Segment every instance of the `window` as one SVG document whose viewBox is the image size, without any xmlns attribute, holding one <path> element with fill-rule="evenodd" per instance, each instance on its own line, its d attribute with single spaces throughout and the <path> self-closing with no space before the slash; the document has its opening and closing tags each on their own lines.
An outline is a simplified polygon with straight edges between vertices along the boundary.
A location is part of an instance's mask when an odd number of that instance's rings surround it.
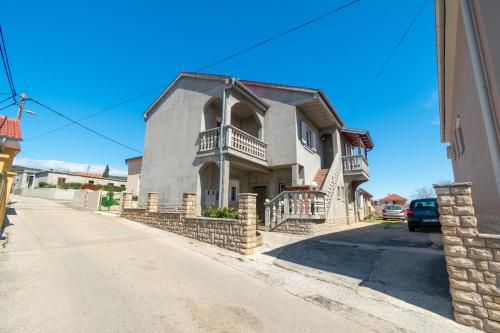
<svg viewBox="0 0 500 333">
<path fill-rule="evenodd" d="M 454 136 L 455 134 L 455 140 L 456 152 L 458 156 L 462 155 L 463 154 L 465 149 L 465 145 L 463 135 L 463 131 L 461 125 L 460 116 L 458 116 L 456 122 L 455 127 L 455 131 Z"/>
<path fill-rule="evenodd" d="M 94 184 L 94 180 L 90 180 L 89 179 L 88 184 Z"/>
<path fill-rule="evenodd" d="M 57 185 L 61 185 L 65 184 L 66 178 L 59 177 L 57 183 Z"/>
<path fill-rule="evenodd" d="M 114 183 L 108 183 L 109 186 L 114 186 Z"/>
<path fill-rule="evenodd" d="M 237 201 L 237 187 L 233 186 L 231 188 L 230 197 L 230 201 L 234 202 Z"/>
<path fill-rule="evenodd" d="M 303 122 L 301 122 L 301 129 L 300 127 L 301 133 L 301 140 L 303 144 L 310 148 L 314 150 L 316 150 L 315 140 L 316 142 L 314 131 L 313 133 L 312 129 Z"/>
<path fill-rule="evenodd" d="M 340 200 L 341 198 L 341 191 L 340 186 L 337 186 L 337 200 Z"/>
</svg>

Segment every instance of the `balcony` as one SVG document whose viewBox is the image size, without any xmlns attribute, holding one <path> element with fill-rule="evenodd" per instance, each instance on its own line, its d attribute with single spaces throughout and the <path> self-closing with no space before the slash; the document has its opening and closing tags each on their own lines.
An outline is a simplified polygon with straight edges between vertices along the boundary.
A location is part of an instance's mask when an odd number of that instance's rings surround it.
<svg viewBox="0 0 500 333">
<path fill-rule="evenodd" d="M 342 156 L 343 164 L 343 169 L 344 177 L 347 177 L 354 181 L 368 181 L 369 177 L 368 163 L 363 155 L 355 155 L 351 156 Z"/>
<path fill-rule="evenodd" d="M 224 129 L 225 138 L 223 147 L 225 151 L 227 151 L 239 157 L 245 158 L 249 158 L 256 161 L 260 164 L 265 163 L 266 159 L 266 150 L 267 144 L 255 137 L 231 125 L 227 125 Z M 202 154 L 214 152 L 216 149 L 220 148 L 220 128 L 216 128 L 205 131 L 199 133 L 199 149 L 198 154 Z"/>
</svg>

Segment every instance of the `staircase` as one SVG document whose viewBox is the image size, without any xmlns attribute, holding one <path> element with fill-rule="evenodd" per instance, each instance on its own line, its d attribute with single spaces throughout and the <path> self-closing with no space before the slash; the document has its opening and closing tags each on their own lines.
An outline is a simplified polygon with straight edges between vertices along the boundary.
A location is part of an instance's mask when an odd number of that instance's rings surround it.
<svg viewBox="0 0 500 333">
<path fill-rule="evenodd" d="M 320 186 L 320 190 L 326 194 L 325 199 L 325 206 L 327 213 L 328 211 L 329 205 L 335 193 L 335 190 L 339 181 L 340 177 L 342 173 L 342 159 L 340 155 L 336 156 L 330 168 L 331 169 L 327 169 L 327 174 L 321 187 Z"/>
<path fill-rule="evenodd" d="M 317 185 L 315 189 L 319 190 L 320 189 L 321 189 L 324 183 L 329 171 L 329 169 L 321 169 L 319 170 L 318 170 L 313 180 Z"/>
</svg>

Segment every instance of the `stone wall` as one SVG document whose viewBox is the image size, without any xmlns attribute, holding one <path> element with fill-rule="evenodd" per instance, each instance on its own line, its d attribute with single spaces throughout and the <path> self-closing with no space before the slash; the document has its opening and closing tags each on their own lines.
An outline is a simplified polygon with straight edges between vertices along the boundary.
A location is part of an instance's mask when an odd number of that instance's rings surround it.
<svg viewBox="0 0 500 333">
<path fill-rule="evenodd" d="M 157 207 L 157 195 L 147 196 L 151 198 L 153 202 L 147 205 L 147 208 L 137 208 L 121 207 L 121 214 L 122 217 L 168 231 L 237 252 L 244 254 L 252 254 L 256 244 L 256 195 L 252 194 L 239 194 L 238 219 L 220 219 L 200 217 L 195 217 L 196 205 L 196 198 L 194 194 L 184 194 L 183 199 L 181 212 L 177 213 L 158 212 L 155 206 Z M 125 200 L 122 202 L 129 202 L 131 201 Z"/>
<path fill-rule="evenodd" d="M 477 221 L 474 212 L 470 183 L 456 183 L 449 185 L 435 185 L 439 207 L 447 269 L 449 276 L 452 300 L 455 320 L 462 324 L 475 327 L 490 332 L 500 332 L 500 235 L 480 234 L 477 229 Z"/>
<path fill-rule="evenodd" d="M 344 217 L 340 218 L 330 219 L 322 219 L 302 218 L 304 219 L 296 218 L 290 218 L 284 221 L 275 227 L 272 228 L 271 231 L 278 232 L 301 235 L 313 235 L 323 233 L 334 229 L 340 226 L 347 225 L 347 219 Z"/>
</svg>

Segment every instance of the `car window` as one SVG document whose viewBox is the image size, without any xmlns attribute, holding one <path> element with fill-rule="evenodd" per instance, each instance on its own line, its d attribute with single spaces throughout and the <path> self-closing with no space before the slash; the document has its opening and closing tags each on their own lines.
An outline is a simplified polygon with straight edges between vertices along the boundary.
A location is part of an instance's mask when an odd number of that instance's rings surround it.
<svg viewBox="0 0 500 333">
<path fill-rule="evenodd" d="M 410 208 L 437 208 L 437 201 L 435 200 L 426 200 L 424 201 L 412 201 L 410 205 Z"/>
<path fill-rule="evenodd" d="M 392 205 L 390 206 L 386 206 L 385 209 L 388 210 L 400 210 L 403 208 L 400 206 Z"/>
</svg>

